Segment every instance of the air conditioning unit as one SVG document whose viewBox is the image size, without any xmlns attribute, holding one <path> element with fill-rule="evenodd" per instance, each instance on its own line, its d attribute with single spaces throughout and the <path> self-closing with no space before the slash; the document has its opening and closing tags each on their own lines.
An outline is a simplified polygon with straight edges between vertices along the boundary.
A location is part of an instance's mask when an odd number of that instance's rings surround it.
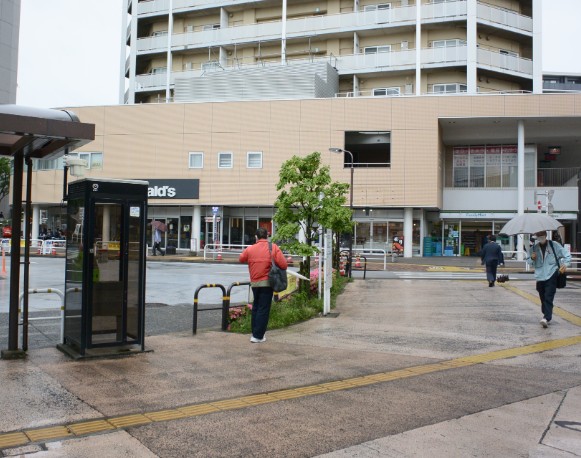
<svg viewBox="0 0 581 458">
<path fill-rule="evenodd" d="M 194 32 L 194 26 L 192 25 L 188 25 L 184 27 L 184 31 L 187 33 L 190 32 Z"/>
<path fill-rule="evenodd" d="M 409 45 L 408 41 L 402 41 L 401 44 L 401 49 L 403 50 L 407 50 Z"/>
<path fill-rule="evenodd" d="M 413 94 L 413 85 L 411 84 L 405 84 L 404 92 L 406 95 L 410 95 Z"/>
<path fill-rule="evenodd" d="M 183 70 L 187 71 L 188 70 L 192 70 L 194 69 L 194 65 L 193 62 L 186 62 L 184 63 L 183 64 Z"/>
</svg>

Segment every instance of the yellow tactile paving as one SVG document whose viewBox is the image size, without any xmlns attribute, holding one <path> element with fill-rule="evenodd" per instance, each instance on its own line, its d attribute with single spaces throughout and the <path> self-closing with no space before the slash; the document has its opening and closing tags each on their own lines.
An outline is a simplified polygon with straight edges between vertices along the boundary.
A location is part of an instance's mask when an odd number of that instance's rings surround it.
<svg viewBox="0 0 581 458">
<path fill-rule="evenodd" d="M 228 410 L 251 407 L 257 405 L 343 390 L 431 373 L 503 359 L 546 351 L 573 345 L 581 344 L 581 335 L 567 338 L 548 341 L 449 360 L 397 370 L 329 382 L 320 384 L 253 395 L 202 404 L 193 405 L 172 409 L 109 418 L 66 425 L 60 425 L 21 432 L 0 433 L 0 450 L 12 447 L 25 445 L 31 442 L 39 442 L 69 438 L 74 435 L 92 434 L 108 430 L 121 429 L 156 422 L 167 421 Z"/>
<path fill-rule="evenodd" d="M 151 420 L 143 415 L 139 414 L 129 415 L 119 417 L 109 418 L 108 421 L 113 425 L 118 428 L 122 428 L 151 423 Z"/>
<path fill-rule="evenodd" d="M 0 449 L 6 449 L 4 448 L 14 447 L 27 444 L 29 442 L 29 438 L 22 432 L 12 433 L 4 434 L 0 435 Z"/>
<path fill-rule="evenodd" d="M 43 428 L 32 430 L 26 430 L 25 433 L 30 439 L 33 442 L 39 442 L 47 440 L 65 438 L 74 435 L 64 426 L 55 426 L 51 427 Z"/>
<path fill-rule="evenodd" d="M 79 423 L 68 425 L 68 429 L 72 431 L 76 435 L 92 434 L 98 432 L 115 429 L 113 425 L 105 420 L 98 420 L 92 421 Z"/>
<path fill-rule="evenodd" d="M 200 405 L 196 405 L 183 407 L 176 409 L 183 413 L 187 416 L 197 416 L 220 411 L 220 409 L 209 404 L 204 404 Z"/>
<path fill-rule="evenodd" d="M 164 410 L 162 411 L 152 412 L 143 414 L 154 422 L 172 420 L 187 417 L 184 413 L 177 410 Z"/>
</svg>

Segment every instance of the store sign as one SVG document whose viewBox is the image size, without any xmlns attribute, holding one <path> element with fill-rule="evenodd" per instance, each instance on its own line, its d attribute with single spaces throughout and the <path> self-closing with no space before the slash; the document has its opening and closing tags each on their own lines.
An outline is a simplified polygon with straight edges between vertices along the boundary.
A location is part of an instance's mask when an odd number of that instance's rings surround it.
<svg viewBox="0 0 581 458">
<path fill-rule="evenodd" d="M 149 179 L 148 194 L 148 198 L 159 199 L 199 199 L 199 179 Z"/>
</svg>

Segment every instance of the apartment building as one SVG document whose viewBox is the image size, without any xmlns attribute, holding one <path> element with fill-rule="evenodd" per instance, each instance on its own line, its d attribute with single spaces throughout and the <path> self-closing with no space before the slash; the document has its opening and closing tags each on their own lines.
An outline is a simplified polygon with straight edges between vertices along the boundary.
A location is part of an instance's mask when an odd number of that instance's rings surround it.
<svg viewBox="0 0 581 458">
<path fill-rule="evenodd" d="M 392 0 L 313 0 L 309 1 L 185 0 L 125 0 L 127 59 L 121 71 L 122 83 L 121 103 L 211 101 L 224 100 L 416 95 L 434 94 L 504 92 L 542 92 L 540 0 Z"/>
<path fill-rule="evenodd" d="M 0 98 L 0 104 L 12 104 L 16 103 L 17 80 L 18 55 L 20 12 L 20 0 L 2 0 L 0 3 Z"/>
</svg>

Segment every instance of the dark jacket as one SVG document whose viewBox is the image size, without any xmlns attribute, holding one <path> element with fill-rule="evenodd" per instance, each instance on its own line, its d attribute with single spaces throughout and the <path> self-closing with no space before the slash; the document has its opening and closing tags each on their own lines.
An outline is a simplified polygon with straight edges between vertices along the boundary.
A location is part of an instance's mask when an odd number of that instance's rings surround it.
<svg viewBox="0 0 581 458">
<path fill-rule="evenodd" d="M 497 260 L 499 264 L 504 264 L 504 257 L 500 245 L 495 242 L 491 241 L 484 246 L 481 252 L 481 260 L 483 265 L 491 261 Z"/>
</svg>

